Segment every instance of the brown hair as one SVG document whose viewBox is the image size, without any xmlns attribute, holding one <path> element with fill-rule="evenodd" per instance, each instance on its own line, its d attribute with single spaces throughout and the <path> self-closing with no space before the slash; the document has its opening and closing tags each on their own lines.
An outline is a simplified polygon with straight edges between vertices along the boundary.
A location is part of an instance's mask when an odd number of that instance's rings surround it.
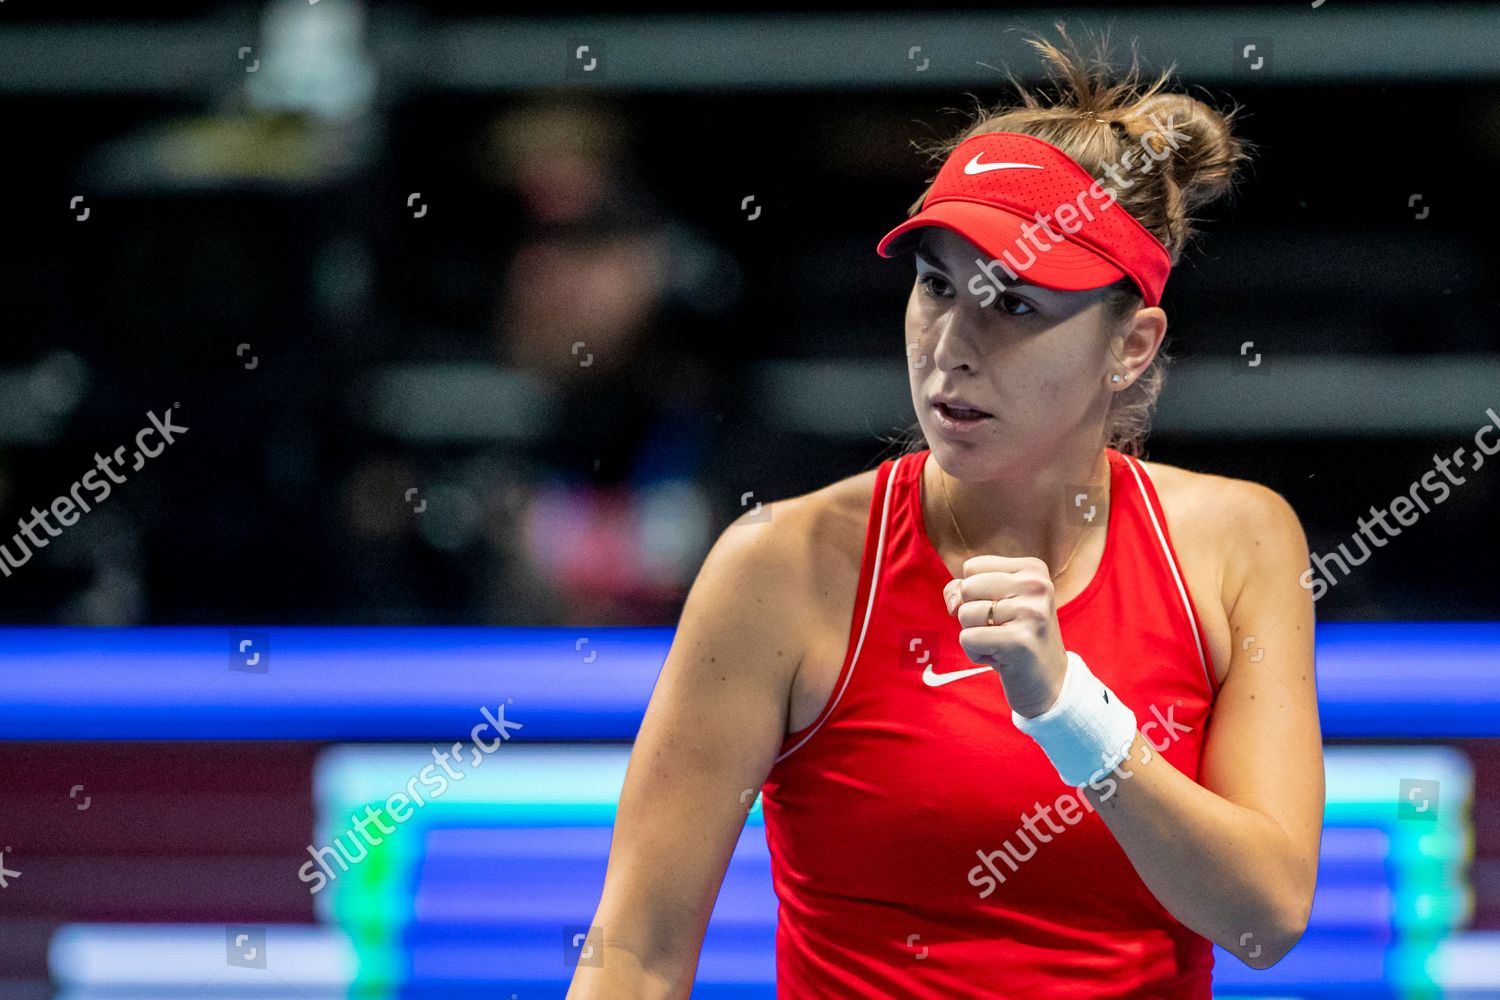
<svg viewBox="0 0 1500 1000">
<path fill-rule="evenodd" d="M 1117 194 L 1118 203 L 1164 244 L 1175 267 L 1194 232 L 1192 212 L 1231 192 L 1239 165 L 1249 159 L 1251 143 L 1232 134 L 1231 128 L 1240 108 L 1224 113 L 1185 93 L 1162 92 L 1176 66 L 1167 67 L 1148 87 L 1141 82 L 1137 47 L 1132 43 L 1130 67 L 1116 78 L 1109 56 L 1108 34 L 1099 40 L 1092 60 L 1078 49 L 1060 22 L 1056 24 L 1062 47 L 1040 38 L 1025 39 L 1042 58 L 1049 83 L 1061 83 L 1058 98 L 1046 103 L 1011 77 L 1021 104 L 999 104 L 987 110 L 977 102 L 970 123 L 954 137 L 916 147 L 939 166 L 961 142 L 976 135 L 1003 131 L 1029 134 L 1057 146 Z M 1164 344 L 1136 382 L 1113 396 L 1107 425 L 1106 443 L 1128 453 L 1140 455 L 1169 360 Z M 1127 276 L 1107 289 L 1105 303 L 1111 327 L 1122 322 L 1143 305 L 1139 291 Z M 1169 148 L 1158 127 L 1168 124 L 1182 137 L 1167 157 L 1148 170 L 1130 170 L 1146 142 L 1159 155 Z M 902 436 L 904 452 L 921 451 L 927 444 L 916 423 Z M 1115 184 L 1104 171 L 1113 164 L 1131 173 L 1131 187 Z M 908 217 L 919 212 L 931 188 L 927 188 L 908 210 Z"/>
</svg>

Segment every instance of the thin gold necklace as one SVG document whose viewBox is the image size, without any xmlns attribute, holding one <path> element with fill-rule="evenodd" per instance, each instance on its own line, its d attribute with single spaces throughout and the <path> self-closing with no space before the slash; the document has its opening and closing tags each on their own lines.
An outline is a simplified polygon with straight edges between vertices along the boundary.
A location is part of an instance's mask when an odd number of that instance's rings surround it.
<svg viewBox="0 0 1500 1000">
<path fill-rule="evenodd" d="M 971 552 L 973 551 L 963 534 L 949 501 L 945 476 L 940 471 L 940 481 L 944 503 L 957 533 L 966 551 Z M 1050 579 L 1055 580 L 1067 571 L 1080 546 L 1085 533 L 1086 529 L 1081 529 L 1072 550 L 1061 568 L 1055 573 L 1050 574 Z"/>
</svg>

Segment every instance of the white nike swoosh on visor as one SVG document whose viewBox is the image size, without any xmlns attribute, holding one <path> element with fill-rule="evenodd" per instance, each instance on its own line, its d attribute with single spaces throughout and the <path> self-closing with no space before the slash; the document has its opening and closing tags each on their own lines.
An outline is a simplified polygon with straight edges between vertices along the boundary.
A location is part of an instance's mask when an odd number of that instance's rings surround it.
<svg viewBox="0 0 1500 1000">
<path fill-rule="evenodd" d="M 964 167 L 964 172 L 971 175 L 991 170 L 1015 168 L 1045 169 L 1040 165 L 1004 162 L 980 164 L 980 159 L 983 154 L 978 152 Z"/>
<path fill-rule="evenodd" d="M 937 687 L 964 678 L 991 671 L 990 667 L 984 666 L 947 672 L 939 674 L 934 671 L 932 665 L 928 664 L 923 672 L 922 679 L 928 686 Z"/>
</svg>

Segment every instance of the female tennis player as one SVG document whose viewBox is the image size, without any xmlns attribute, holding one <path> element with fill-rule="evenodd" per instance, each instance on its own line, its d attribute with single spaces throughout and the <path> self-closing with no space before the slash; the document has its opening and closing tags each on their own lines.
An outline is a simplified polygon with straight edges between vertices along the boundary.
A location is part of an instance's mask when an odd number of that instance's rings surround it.
<svg viewBox="0 0 1500 1000">
<path fill-rule="evenodd" d="M 1163 287 L 1191 232 L 1188 213 L 1227 192 L 1246 150 L 1225 116 L 1192 97 L 1162 91 L 1170 70 L 1143 91 L 1136 67 L 1114 80 L 1106 59 L 1086 61 L 1063 33 L 1066 49 L 1031 40 L 1066 86 L 1052 103 L 1018 87 L 1022 103 L 985 114 L 952 143 L 914 212 L 878 244 L 882 256 L 911 252 L 916 274 L 905 313 L 905 355 L 921 441 L 874 469 L 736 521 L 715 543 L 694 585 L 632 751 L 596 924 L 603 964 L 578 968 L 572 998 L 688 998 L 710 912 L 754 790 L 760 788 L 777 897 L 777 995 L 783 998 L 1210 997 L 1214 942 L 1257 970 L 1275 964 L 1303 935 L 1313 898 L 1325 791 L 1313 667 L 1314 602 L 1298 581 L 1309 561 L 1295 512 L 1270 488 L 1136 458 L 1162 377 Z"/>
</svg>

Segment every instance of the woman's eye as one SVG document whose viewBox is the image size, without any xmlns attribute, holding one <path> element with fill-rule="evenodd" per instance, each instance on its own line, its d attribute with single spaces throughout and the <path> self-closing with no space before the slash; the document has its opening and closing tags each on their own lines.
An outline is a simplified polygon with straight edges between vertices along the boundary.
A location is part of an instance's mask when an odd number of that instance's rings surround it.
<svg viewBox="0 0 1500 1000">
<path fill-rule="evenodd" d="M 1009 315 L 1025 315 L 1034 311 L 1034 307 L 1024 299 L 1012 294 L 1001 294 L 997 300 L 996 307 Z"/>
<path fill-rule="evenodd" d="M 934 273 L 926 273 L 918 276 L 918 282 L 931 297 L 942 297 L 947 289 L 947 282 L 940 276 Z"/>
<path fill-rule="evenodd" d="M 1031 303 L 1012 293 L 1004 293 L 997 297 L 994 307 L 1002 313 L 1012 316 L 1023 316 L 1034 312 L 1035 308 Z M 932 272 L 918 275 L 917 280 L 929 297 L 936 298 L 944 298 L 951 290 L 949 283 L 941 276 Z"/>
</svg>

